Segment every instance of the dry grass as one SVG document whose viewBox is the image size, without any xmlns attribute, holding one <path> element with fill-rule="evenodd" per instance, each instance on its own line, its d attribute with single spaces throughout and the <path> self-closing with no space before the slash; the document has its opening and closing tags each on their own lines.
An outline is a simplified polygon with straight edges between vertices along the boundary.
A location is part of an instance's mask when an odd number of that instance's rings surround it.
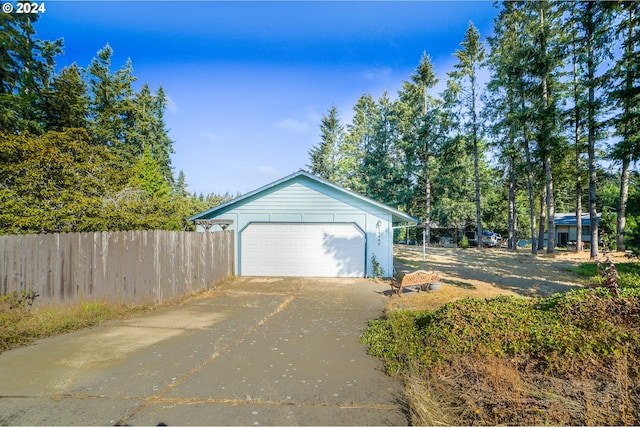
<svg viewBox="0 0 640 427">
<path fill-rule="evenodd" d="M 459 358 L 450 364 L 437 366 L 423 378 L 410 378 L 407 382 L 407 394 L 411 401 L 412 425 L 497 425 L 501 424 L 520 425 L 637 425 L 640 420 L 638 412 L 640 401 L 638 394 L 637 372 L 628 365 L 631 361 L 621 357 L 614 366 L 604 367 L 601 375 L 597 378 L 589 377 L 557 378 L 538 371 L 535 363 L 517 359 L 481 358 L 471 356 Z"/>
</svg>

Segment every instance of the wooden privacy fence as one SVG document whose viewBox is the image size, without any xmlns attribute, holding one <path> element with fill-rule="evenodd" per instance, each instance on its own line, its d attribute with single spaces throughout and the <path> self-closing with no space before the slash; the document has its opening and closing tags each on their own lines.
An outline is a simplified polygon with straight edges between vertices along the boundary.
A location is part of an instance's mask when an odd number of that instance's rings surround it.
<svg viewBox="0 0 640 427">
<path fill-rule="evenodd" d="M 39 294 L 35 301 L 35 305 L 73 304 L 90 301 L 103 301 L 125 303 L 159 303 L 197 291 L 204 290 L 233 274 L 233 235 L 229 230 L 212 233 L 157 231 L 126 231 L 122 232 L 109 232 L 0 236 L 0 296 L 16 291 L 33 290 Z"/>
</svg>

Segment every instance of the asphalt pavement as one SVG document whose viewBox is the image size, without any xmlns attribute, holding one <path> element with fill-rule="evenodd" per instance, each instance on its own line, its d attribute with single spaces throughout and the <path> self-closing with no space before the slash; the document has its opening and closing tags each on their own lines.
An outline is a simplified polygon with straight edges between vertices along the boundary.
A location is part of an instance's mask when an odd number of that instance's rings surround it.
<svg viewBox="0 0 640 427">
<path fill-rule="evenodd" d="M 0 425 L 408 425 L 401 381 L 383 374 L 380 361 L 368 355 L 359 338 L 368 321 L 381 316 L 389 286 L 361 279 L 257 278 L 241 277 L 222 284 L 205 298 L 197 298 L 180 305 L 162 308 L 132 319 L 110 322 L 94 328 L 39 341 L 32 345 L 0 354 Z"/>
</svg>

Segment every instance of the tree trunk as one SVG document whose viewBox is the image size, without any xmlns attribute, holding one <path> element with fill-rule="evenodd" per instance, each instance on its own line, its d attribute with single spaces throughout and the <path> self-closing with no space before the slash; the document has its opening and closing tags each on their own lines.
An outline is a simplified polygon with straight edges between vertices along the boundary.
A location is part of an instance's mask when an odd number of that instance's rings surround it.
<svg viewBox="0 0 640 427">
<path fill-rule="evenodd" d="M 576 252 L 582 252 L 582 194 L 583 190 L 582 185 L 582 162 L 581 123 L 580 105 L 578 85 L 578 67 L 577 69 L 578 60 L 576 56 L 576 48 L 574 43 L 573 50 L 574 104 L 575 113 L 574 118 L 575 123 L 574 130 L 575 163 L 576 193 L 575 213 L 576 221 Z"/>
<path fill-rule="evenodd" d="M 540 200 L 540 215 L 539 219 L 538 240 L 538 250 L 544 250 L 544 243 L 546 215 L 547 209 L 546 210 L 547 202 L 547 189 L 546 185 L 541 189 Z"/>
<path fill-rule="evenodd" d="M 622 162 L 620 188 L 620 193 L 617 222 L 616 235 L 616 241 L 617 251 L 624 252 L 626 248 L 624 241 L 624 235 L 626 223 L 626 213 L 628 198 L 628 191 L 630 174 L 631 154 L 626 150 L 624 151 Z M 629 20 L 627 39 L 625 45 L 625 49 L 628 57 L 632 57 L 634 46 L 634 25 L 632 24 L 634 17 L 634 8 L 629 6 L 629 13 L 628 22 Z M 627 67 L 625 79 L 627 93 L 632 92 L 634 74 L 630 67 Z M 631 138 L 628 126 L 624 125 L 623 142 Z M 626 112 L 630 111 L 632 108 L 627 97 L 624 102 Z"/>
<path fill-rule="evenodd" d="M 430 229 L 431 199 L 430 169 L 429 161 L 430 157 L 429 144 L 427 138 L 425 138 L 425 213 L 425 235 L 426 245 L 429 246 L 431 237 Z M 428 105 L 427 90 L 426 85 L 423 89 L 424 102 L 423 111 L 424 120 L 427 120 Z"/>
<path fill-rule="evenodd" d="M 576 252 L 581 252 L 583 244 L 582 241 L 582 189 L 580 165 L 579 155 L 577 155 L 578 159 L 576 168 L 577 172 L 576 193 L 576 204 L 575 208 L 576 222 Z"/>
<path fill-rule="evenodd" d="M 475 77 L 472 82 L 471 92 L 472 100 L 472 128 L 473 136 L 472 134 L 474 149 L 474 163 L 476 212 L 476 232 L 477 246 L 478 250 L 482 250 L 483 246 L 482 238 L 481 203 L 480 181 L 479 174 L 479 148 L 478 133 L 475 92 Z"/>
<path fill-rule="evenodd" d="M 555 253 L 555 203 L 554 196 L 553 179 L 551 167 L 551 157 L 549 153 L 545 162 L 547 205 L 547 253 Z"/>
<path fill-rule="evenodd" d="M 426 199 L 425 206 L 425 235 L 426 245 L 429 246 L 430 242 L 430 235 L 431 237 L 430 229 L 431 197 L 430 172 L 428 164 L 430 156 L 429 157 L 428 148 L 425 161 L 425 195 Z"/>
<path fill-rule="evenodd" d="M 513 250 L 517 250 L 517 235 L 516 228 L 517 223 L 516 202 L 516 188 L 515 165 L 515 157 L 513 154 L 509 159 L 509 197 L 508 206 L 508 249 Z"/>
<path fill-rule="evenodd" d="M 593 2 L 587 2 L 586 36 L 587 40 L 587 63 L 588 105 L 587 111 L 588 133 L 589 180 L 589 203 L 590 225 L 591 242 L 590 247 L 590 255 L 591 259 L 598 259 L 598 233 L 596 181 L 597 180 L 596 169 L 595 141 L 596 135 L 595 110 L 595 69 L 593 53 L 594 48 L 593 9 Z"/>
<path fill-rule="evenodd" d="M 626 153 L 623 158 L 620 185 L 620 197 L 618 209 L 616 236 L 617 251 L 621 252 L 625 252 L 626 249 L 624 241 L 624 234 L 626 223 L 626 213 L 628 197 L 628 193 L 630 173 L 631 155 Z"/>
<path fill-rule="evenodd" d="M 537 254 L 536 233 L 536 220 L 535 201 L 533 179 L 533 175 L 531 155 L 527 134 L 526 120 L 523 124 L 523 134 L 525 157 L 525 166 L 527 178 L 527 189 L 529 201 L 530 232 L 531 238 L 531 252 L 534 256 Z M 524 97 L 522 97 L 522 111 L 525 111 Z"/>
<path fill-rule="evenodd" d="M 549 139 L 551 128 L 548 117 L 543 117 L 541 124 L 543 128 L 541 133 L 539 130 L 538 141 L 544 155 L 545 185 L 545 197 L 547 216 L 547 253 L 553 253 L 555 250 L 555 236 L 554 215 L 555 211 L 551 153 L 551 142 Z M 544 67 L 541 77 L 543 106 L 545 115 L 549 115 L 550 100 L 547 69 Z M 545 17 L 541 2 L 540 5 L 540 49 L 546 57 L 547 53 L 547 44 L 544 32 L 545 24 Z M 544 239 L 543 207 L 541 204 L 541 217 L 540 232 L 541 240 Z M 539 248 L 543 249 L 543 242 L 539 242 Z"/>
</svg>

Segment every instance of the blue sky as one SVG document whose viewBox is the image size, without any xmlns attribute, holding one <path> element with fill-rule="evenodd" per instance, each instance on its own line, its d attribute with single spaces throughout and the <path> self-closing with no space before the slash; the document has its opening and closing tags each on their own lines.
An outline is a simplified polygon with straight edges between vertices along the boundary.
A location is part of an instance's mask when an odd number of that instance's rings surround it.
<svg viewBox="0 0 640 427">
<path fill-rule="evenodd" d="M 113 71 L 122 67 L 128 57 L 132 59 L 137 88 L 147 81 L 154 91 L 161 84 L 170 100 L 166 120 L 176 153 L 171 157 L 174 168 L 185 172 L 189 191 L 200 193 L 248 192 L 307 166 L 309 149 L 320 141 L 320 120 L 333 104 L 338 108 L 343 123 L 350 122 L 353 106 L 362 94 L 368 93 L 377 99 L 385 90 L 393 97 L 418 64 L 423 51 L 430 55 L 441 80 L 455 61 L 451 54 L 458 49 L 470 21 L 478 28 L 483 38 L 490 35 L 497 10 L 490 1 L 333 2 L 282 1 L 234 2 L 204 1 L 46 1 L 46 10 L 36 25 L 37 36 L 42 39 L 65 38 L 65 54 L 56 59 L 60 68 L 74 62 L 84 68 L 107 42 L 114 50 Z"/>
</svg>

